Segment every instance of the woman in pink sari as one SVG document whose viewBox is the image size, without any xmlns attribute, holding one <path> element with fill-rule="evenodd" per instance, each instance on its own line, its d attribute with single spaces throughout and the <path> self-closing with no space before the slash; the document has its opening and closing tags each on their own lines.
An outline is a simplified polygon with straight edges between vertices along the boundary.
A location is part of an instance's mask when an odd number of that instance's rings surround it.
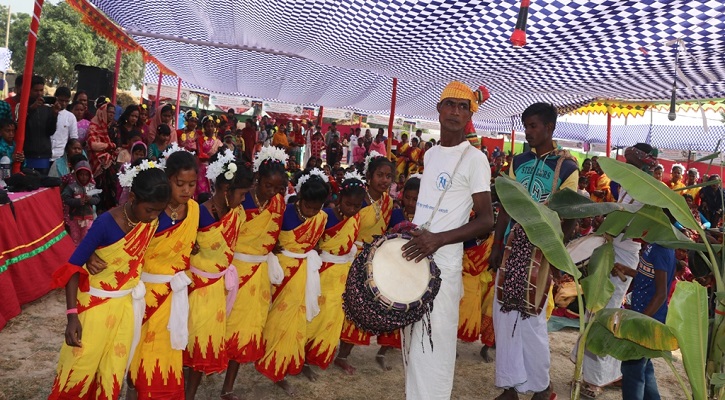
<svg viewBox="0 0 725 400">
<path fill-rule="evenodd" d="M 100 195 L 101 200 L 97 207 L 98 214 L 104 211 L 109 210 L 116 206 L 116 175 L 115 162 L 117 155 L 117 149 L 109 135 L 109 124 L 113 119 L 115 112 L 114 108 L 108 108 L 108 102 L 97 108 L 96 114 L 91 121 L 87 131 L 88 135 L 87 139 L 87 143 L 89 150 L 88 154 L 93 176 L 98 188 L 102 190 Z"/>
<path fill-rule="evenodd" d="M 208 166 L 208 161 L 211 156 L 215 154 L 222 145 L 222 143 L 216 135 L 216 127 L 219 121 L 214 115 L 208 115 L 201 119 L 202 131 L 202 135 L 199 135 L 198 152 L 199 170 L 195 194 L 197 196 L 203 193 L 211 193 L 209 182 L 206 176 L 206 170 Z"/>
</svg>

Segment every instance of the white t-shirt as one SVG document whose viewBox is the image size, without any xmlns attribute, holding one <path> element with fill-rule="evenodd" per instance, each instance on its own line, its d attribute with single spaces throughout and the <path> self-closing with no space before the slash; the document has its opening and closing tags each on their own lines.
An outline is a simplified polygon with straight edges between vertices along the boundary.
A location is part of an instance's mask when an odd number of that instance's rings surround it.
<svg viewBox="0 0 725 400">
<path fill-rule="evenodd" d="M 447 231 L 458 228 L 468 222 L 473 205 L 472 194 L 490 191 L 490 167 L 487 159 L 484 154 L 472 147 L 467 140 L 453 147 L 434 146 L 425 153 L 424 160 L 425 169 L 422 177 L 415 215 L 413 223 L 419 226 L 428 221 L 444 189 L 450 186 L 431 222 L 429 230 L 434 233 Z M 460 271 L 462 267 L 463 247 L 462 242 L 442 247 L 435 253 L 434 258 L 439 268 L 455 269 Z M 453 171 L 466 148 L 470 148 L 466 153 L 452 179 Z"/>
<path fill-rule="evenodd" d="M 624 232 L 613 239 L 615 262 L 622 264 L 636 270 L 639 260 L 639 253 L 642 244 L 631 239 L 624 239 Z M 632 204 L 641 205 L 641 203 L 635 200 L 622 188 L 620 188 L 619 196 L 621 200 L 619 203 L 626 204 Z"/>
<path fill-rule="evenodd" d="M 52 149 L 52 153 L 51 162 L 63 156 L 66 144 L 70 138 L 77 139 L 78 137 L 77 122 L 75 115 L 66 110 L 60 110 L 57 116 L 57 125 L 56 130 L 51 137 Z"/>
<path fill-rule="evenodd" d="M 349 151 L 351 155 L 352 153 L 353 149 L 358 146 L 358 138 L 353 132 L 350 136 L 349 141 Z"/>
</svg>

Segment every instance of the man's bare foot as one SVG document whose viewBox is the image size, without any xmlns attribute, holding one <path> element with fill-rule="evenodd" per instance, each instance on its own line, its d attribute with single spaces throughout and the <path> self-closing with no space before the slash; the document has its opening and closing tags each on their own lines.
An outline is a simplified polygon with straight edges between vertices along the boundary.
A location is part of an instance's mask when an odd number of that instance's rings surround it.
<svg viewBox="0 0 725 400">
<path fill-rule="evenodd" d="M 484 362 L 489 363 L 493 362 L 493 358 L 489 355 L 488 350 L 489 352 L 489 347 L 484 345 L 481 350 L 480 353 L 481 357 L 483 358 Z"/>
<path fill-rule="evenodd" d="M 314 372 L 310 366 L 308 365 L 304 365 L 302 371 L 303 375 L 307 377 L 310 381 L 315 382 L 318 378 L 318 374 Z"/>
<path fill-rule="evenodd" d="M 287 395 L 291 396 L 295 396 L 295 392 L 293 386 L 285 379 L 282 380 L 274 383 L 276 385 L 284 390 Z"/>
<path fill-rule="evenodd" d="M 352 375 L 354 374 L 356 370 L 352 365 L 348 363 L 347 358 L 337 358 L 334 360 L 334 364 L 338 367 L 345 371 L 348 375 Z"/>
<path fill-rule="evenodd" d="M 556 400 L 557 396 L 553 391 L 551 387 L 551 385 L 544 390 L 540 392 L 535 393 L 532 397 L 531 400 Z"/>
<path fill-rule="evenodd" d="M 494 399 L 497 400 L 517 400 L 519 399 L 518 394 L 515 390 L 516 389 L 505 389 L 503 393 Z"/>
<path fill-rule="evenodd" d="M 221 400 L 242 400 L 233 392 L 228 392 L 221 394 L 220 397 Z"/>
<path fill-rule="evenodd" d="M 380 367 L 385 371 L 389 371 L 392 370 L 392 367 L 391 367 L 386 364 L 385 357 L 384 355 L 378 354 L 375 358 Z"/>
</svg>

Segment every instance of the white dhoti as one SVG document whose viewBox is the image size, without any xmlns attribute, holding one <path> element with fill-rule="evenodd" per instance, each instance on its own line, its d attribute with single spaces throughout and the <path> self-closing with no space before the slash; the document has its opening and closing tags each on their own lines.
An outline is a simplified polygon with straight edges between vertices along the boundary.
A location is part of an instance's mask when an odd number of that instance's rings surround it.
<svg viewBox="0 0 725 400">
<path fill-rule="evenodd" d="M 550 365 L 549 339 L 547 330 L 546 311 L 545 306 L 539 315 L 523 319 L 518 311 L 502 312 L 497 292 L 493 307 L 493 319 L 495 330 L 496 349 L 495 366 L 495 386 L 506 389 L 514 388 L 518 393 L 535 392 L 540 392 L 548 388 L 550 381 L 549 373 Z M 496 287 L 500 278 L 497 273 Z"/>
<path fill-rule="evenodd" d="M 448 267 L 437 264 L 441 271 L 442 282 L 439 292 L 434 301 L 434 306 L 431 315 L 431 329 L 433 349 L 430 345 L 430 340 L 421 320 L 413 325 L 412 330 L 408 327 L 403 329 L 405 336 L 405 346 L 410 350 L 407 356 L 406 379 L 406 399 L 411 400 L 450 399 L 452 389 L 456 358 L 457 333 L 458 327 L 459 305 L 462 294 L 462 277 L 461 266 L 453 267 Z"/>
</svg>

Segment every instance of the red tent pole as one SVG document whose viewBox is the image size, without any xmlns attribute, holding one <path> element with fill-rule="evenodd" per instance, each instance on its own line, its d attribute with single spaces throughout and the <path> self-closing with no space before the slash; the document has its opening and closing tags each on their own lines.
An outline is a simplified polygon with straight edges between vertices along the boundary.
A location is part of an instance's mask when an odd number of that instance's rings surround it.
<svg viewBox="0 0 725 400">
<path fill-rule="evenodd" d="M 33 16 L 31 21 L 27 44 L 26 58 L 25 63 L 23 84 L 21 89 L 19 114 L 18 115 L 18 126 L 15 138 L 16 143 L 15 154 L 22 153 L 24 148 L 26 123 L 33 72 L 34 60 L 39 22 L 41 15 L 42 7 L 44 0 L 35 0 Z M 17 162 L 13 164 L 13 173 L 20 172 L 21 164 Z"/>
<path fill-rule="evenodd" d="M 178 85 L 177 90 L 176 105 L 177 109 L 176 111 L 177 115 L 175 115 L 175 121 L 176 121 L 175 125 L 175 129 L 178 130 L 179 128 L 179 119 L 178 114 L 180 111 L 180 103 L 181 89 L 182 79 L 178 77 Z"/>
<path fill-rule="evenodd" d="M 392 155 L 392 147 L 393 127 L 395 115 L 396 100 L 397 94 L 397 78 L 393 78 L 393 84 L 391 100 L 391 107 L 388 128 L 387 152 L 387 156 L 389 159 Z"/>
<path fill-rule="evenodd" d="M 611 137 L 612 121 L 612 117 L 610 108 L 608 106 L 607 111 L 607 126 L 606 147 L 606 156 L 610 158 L 611 152 Z"/>
<path fill-rule="evenodd" d="M 155 102 L 155 108 L 158 113 L 158 109 L 160 102 L 160 95 L 163 75 L 161 71 L 160 70 L 157 88 Z"/>
<path fill-rule="evenodd" d="M 321 127 L 322 127 L 322 123 L 323 117 L 324 107 L 322 106 L 320 106 L 317 119 L 317 125 Z"/>
<path fill-rule="evenodd" d="M 515 139 L 515 134 L 514 121 L 512 116 L 512 130 L 510 148 L 510 152 L 513 156 L 515 149 L 514 151 Z"/>
<path fill-rule="evenodd" d="M 121 55 L 122 53 L 120 48 L 118 48 L 116 54 L 114 73 L 113 88 L 112 96 L 111 100 L 111 104 L 115 105 L 117 97 L 117 91 L 121 62 Z"/>
</svg>

